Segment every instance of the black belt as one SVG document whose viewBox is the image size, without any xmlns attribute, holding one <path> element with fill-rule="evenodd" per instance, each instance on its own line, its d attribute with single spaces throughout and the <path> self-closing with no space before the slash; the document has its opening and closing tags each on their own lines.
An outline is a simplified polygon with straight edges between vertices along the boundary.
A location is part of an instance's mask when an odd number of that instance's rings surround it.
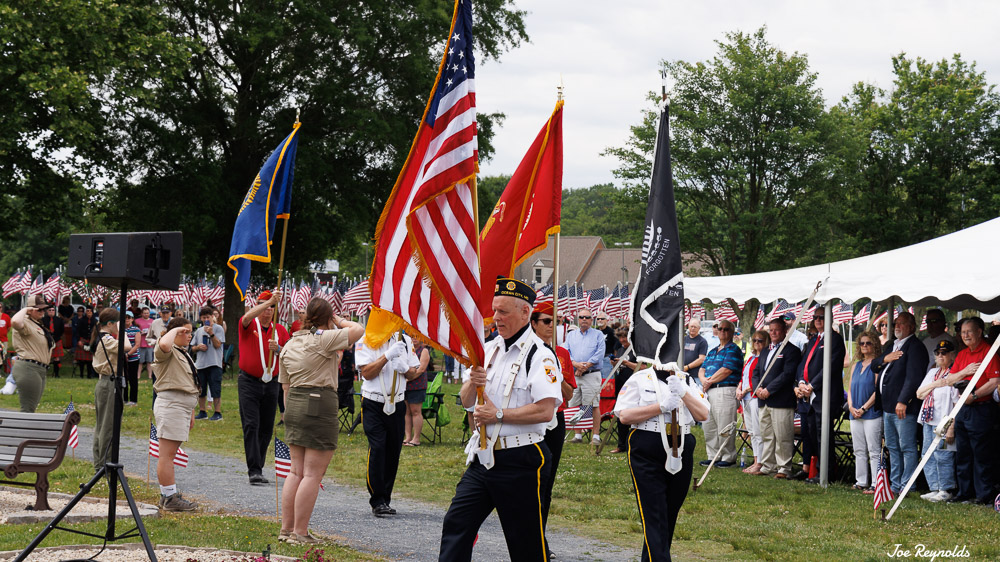
<svg viewBox="0 0 1000 562">
<path fill-rule="evenodd" d="M 712 386 L 714 387 L 715 388 L 736 387 L 738 383 L 718 383 Z"/>
<path fill-rule="evenodd" d="M 588 371 L 582 374 L 600 373 L 601 373 L 601 370 L 599 369 L 593 369 L 595 370 Z"/>
<path fill-rule="evenodd" d="M 49 365 L 44 363 L 34 360 L 21 357 L 18 357 L 18 361 L 23 361 L 38 365 L 43 367 L 47 367 Z"/>
</svg>

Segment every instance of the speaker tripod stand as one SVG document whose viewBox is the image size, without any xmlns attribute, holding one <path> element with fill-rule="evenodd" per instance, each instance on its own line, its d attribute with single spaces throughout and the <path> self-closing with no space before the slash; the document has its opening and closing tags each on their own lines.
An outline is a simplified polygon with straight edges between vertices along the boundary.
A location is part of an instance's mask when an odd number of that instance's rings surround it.
<svg viewBox="0 0 1000 562">
<path fill-rule="evenodd" d="M 81 490 L 46 526 L 13 561 L 22 562 L 45 538 L 51 532 L 56 529 L 101 539 L 108 543 L 138 536 L 142 538 L 147 555 L 152 562 L 157 560 L 154 550 L 129 486 L 123 467 L 119 460 L 124 381 L 126 358 L 123 343 L 126 337 L 125 330 L 125 310 L 127 294 L 127 282 L 122 282 L 119 303 L 120 312 L 117 361 L 117 367 L 111 376 L 115 391 L 114 398 L 113 430 L 109 460 L 98 471 L 90 481 L 81 485 Z M 64 518 L 104 477 L 108 478 L 109 491 L 107 525 L 103 535 L 58 526 Z M 117 494 L 119 483 L 136 526 L 120 534 L 116 534 L 117 506 Z"/>
</svg>

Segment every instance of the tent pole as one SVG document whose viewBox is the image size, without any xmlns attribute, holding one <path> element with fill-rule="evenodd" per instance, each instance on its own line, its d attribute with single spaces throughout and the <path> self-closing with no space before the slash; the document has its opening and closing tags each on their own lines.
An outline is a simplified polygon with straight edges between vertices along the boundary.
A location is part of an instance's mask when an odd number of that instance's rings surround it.
<svg viewBox="0 0 1000 562">
<path fill-rule="evenodd" d="M 831 304 L 828 300 L 824 308 L 824 337 L 826 341 L 823 352 L 823 387 L 821 433 L 820 466 L 820 486 L 825 488 L 829 487 L 829 476 L 830 452 L 829 448 L 831 436 L 831 416 L 830 408 L 831 376 L 835 369 L 831 364 L 832 314 Z M 842 364 L 839 369 L 842 371 Z"/>
</svg>

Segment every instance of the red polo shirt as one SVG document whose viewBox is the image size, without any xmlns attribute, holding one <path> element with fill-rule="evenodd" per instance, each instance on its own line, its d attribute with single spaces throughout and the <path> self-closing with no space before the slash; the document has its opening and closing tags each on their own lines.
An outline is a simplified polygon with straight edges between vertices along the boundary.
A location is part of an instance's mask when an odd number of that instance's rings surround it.
<svg viewBox="0 0 1000 562">
<path fill-rule="evenodd" d="M 251 320 L 248 325 L 244 327 L 241 316 L 238 323 L 239 349 L 239 369 L 256 378 L 262 378 L 264 370 L 262 360 L 262 356 L 268 363 L 274 363 L 273 375 L 276 380 L 279 372 L 279 362 L 272 356 L 267 340 L 274 338 L 272 329 L 276 323 L 272 322 L 268 327 L 262 327 L 262 332 L 258 338 L 257 319 Z M 278 323 L 277 328 L 278 344 L 282 346 L 289 340 L 289 335 L 286 329 Z"/>
<path fill-rule="evenodd" d="M 8 332 L 10 327 L 11 321 L 10 317 L 5 313 L 0 313 L 0 342 L 4 343 L 8 342 Z"/>
<path fill-rule="evenodd" d="M 984 339 L 975 350 L 968 348 L 964 349 L 958 353 L 950 371 L 952 373 L 956 373 L 960 371 L 970 364 L 980 362 L 984 359 L 990 348 Z M 995 355 L 990 363 L 985 369 L 983 374 L 980 378 L 975 387 L 977 389 L 984 385 L 988 379 L 1000 377 L 1000 359 Z M 978 392 L 976 403 L 991 400 L 991 396 L 978 396 Z M 963 380 L 971 380 L 973 375 L 966 376 Z"/>
</svg>

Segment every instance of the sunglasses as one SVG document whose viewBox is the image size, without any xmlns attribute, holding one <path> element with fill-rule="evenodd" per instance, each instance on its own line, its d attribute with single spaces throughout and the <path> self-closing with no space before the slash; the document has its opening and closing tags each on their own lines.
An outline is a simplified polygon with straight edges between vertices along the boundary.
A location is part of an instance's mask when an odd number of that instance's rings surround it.
<svg viewBox="0 0 1000 562">
<path fill-rule="evenodd" d="M 873 344 L 872 342 L 868 341 L 863 341 L 858 343 L 861 346 L 872 346 Z"/>
<path fill-rule="evenodd" d="M 936 351 L 935 350 L 934 355 L 941 356 L 943 356 L 948 354 L 951 352 L 943 351 Z"/>
<path fill-rule="evenodd" d="M 731 332 L 734 330 L 732 329 L 733 328 L 723 327 L 718 329 L 721 331 L 727 332 Z"/>
<path fill-rule="evenodd" d="M 760 344 L 765 343 L 765 340 L 763 339 L 753 339 L 753 343 L 758 343 Z"/>
<path fill-rule="evenodd" d="M 578 319 L 582 320 L 585 319 L 592 319 L 592 316 L 578 316 Z"/>
<path fill-rule="evenodd" d="M 552 318 L 547 318 L 543 319 L 539 319 L 536 321 L 544 324 L 549 325 L 553 322 Z"/>
</svg>

